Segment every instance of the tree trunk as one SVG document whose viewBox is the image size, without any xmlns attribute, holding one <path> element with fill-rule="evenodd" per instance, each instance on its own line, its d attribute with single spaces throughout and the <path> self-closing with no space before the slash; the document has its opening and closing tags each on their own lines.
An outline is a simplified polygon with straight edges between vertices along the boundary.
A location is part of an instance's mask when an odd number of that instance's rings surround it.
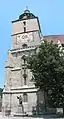
<svg viewBox="0 0 64 119">
<path fill-rule="evenodd" d="M 46 113 L 47 111 L 47 102 L 46 95 L 46 91 L 44 91 L 44 109 Z"/>
<path fill-rule="evenodd" d="M 39 94 L 37 90 L 37 113 L 39 116 Z"/>
</svg>

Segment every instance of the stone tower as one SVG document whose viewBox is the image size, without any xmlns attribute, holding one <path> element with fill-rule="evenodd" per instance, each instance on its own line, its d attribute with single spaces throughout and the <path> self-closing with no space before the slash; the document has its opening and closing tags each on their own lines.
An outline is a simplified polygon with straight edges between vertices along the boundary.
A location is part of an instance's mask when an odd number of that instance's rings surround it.
<svg viewBox="0 0 64 119">
<path fill-rule="evenodd" d="M 9 111 L 14 114 L 21 113 L 21 106 L 19 106 L 19 101 L 18 99 L 21 95 L 22 99 L 22 103 L 23 107 L 24 110 L 23 110 L 25 114 L 31 114 L 34 108 L 36 107 L 37 103 L 37 90 L 34 85 L 31 81 L 32 74 L 28 68 L 27 70 L 27 63 L 25 59 L 25 56 L 30 55 L 35 52 L 35 47 L 39 45 L 40 43 L 40 26 L 39 22 L 38 17 L 37 17 L 30 12 L 29 10 L 25 10 L 23 14 L 20 15 L 18 20 L 12 21 L 12 47 L 8 52 L 8 61 L 7 59 L 5 67 L 6 69 L 5 86 L 4 85 L 3 95 L 2 108 L 4 112 Z"/>
</svg>

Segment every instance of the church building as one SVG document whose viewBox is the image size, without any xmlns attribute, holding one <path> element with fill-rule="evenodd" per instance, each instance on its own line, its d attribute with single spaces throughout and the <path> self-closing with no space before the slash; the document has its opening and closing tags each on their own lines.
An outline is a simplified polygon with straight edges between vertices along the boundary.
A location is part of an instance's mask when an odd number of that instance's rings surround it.
<svg viewBox="0 0 64 119">
<path fill-rule="evenodd" d="M 36 111 L 37 112 L 38 103 L 39 104 L 44 104 L 44 96 L 42 92 L 39 92 L 38 94 L 38 89 L 35 88 L 34 82 L 31 81 L 32 75 L 32 74 L 28 68 L 27 67 L 26 56 L 33 54 L 35 52 L 35 48 L 39 45 L 40 45 L 43 39 L 44 38 L 49 40 L 53 40 L 54 43 L 57 43 L 59 39 L 62 45 L 63 43 L 64 45 L 64 35 L 57 35 L 41 36 L 41 30 L 39 21 L 38 17 L 37 17 L 28 10 L 25 10 L 23 14 L 21 14 L 17 20 L 13 21 L 12 22 L 12 47 L 8 52 L 8 60 L 6 62 L 5 66 L 6 72 L 5 79 L 5 83 L 3 91 L 2 108 L 3 112 L 6 113 L 7 111 L 14 115 L 21 115 L 22 113 L 30 115 L 31 114 Z"/>
</svg>

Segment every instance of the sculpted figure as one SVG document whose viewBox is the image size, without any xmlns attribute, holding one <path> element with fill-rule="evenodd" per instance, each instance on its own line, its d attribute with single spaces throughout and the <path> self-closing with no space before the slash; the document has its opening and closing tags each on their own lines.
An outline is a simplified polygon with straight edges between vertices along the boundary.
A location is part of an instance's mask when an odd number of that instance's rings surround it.
<svg viewBox="0 0 64 119">
<path fill-rule="evenodd" d="M 19 98 L 17 95 L 17 99 L 19 99 L 19 105 L 22 105 L 22 98 L 20 94 Z"/>
</svg>

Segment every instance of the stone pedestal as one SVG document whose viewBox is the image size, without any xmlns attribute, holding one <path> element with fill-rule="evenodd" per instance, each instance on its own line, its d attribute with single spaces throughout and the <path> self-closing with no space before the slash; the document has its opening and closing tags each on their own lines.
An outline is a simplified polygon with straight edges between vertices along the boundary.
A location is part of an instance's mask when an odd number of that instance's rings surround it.
<svg viewBox="0 0 64 119">
<path fill-rule="evenodd" d="M 23 113 L 24 111 L 23 112 L 23 107 L 21 106 L 22 107 L 18 106 L 17 108 L 17 112 L 15 113 Z"/>
<path fill-rule="evenodd" d="M 24 111 L 24 110 L 23 106 L 18 106 L 16 109 L 16 113 L 15 111 L 14 116 L 25 116 L 26 114 Z"/>
</svg>

